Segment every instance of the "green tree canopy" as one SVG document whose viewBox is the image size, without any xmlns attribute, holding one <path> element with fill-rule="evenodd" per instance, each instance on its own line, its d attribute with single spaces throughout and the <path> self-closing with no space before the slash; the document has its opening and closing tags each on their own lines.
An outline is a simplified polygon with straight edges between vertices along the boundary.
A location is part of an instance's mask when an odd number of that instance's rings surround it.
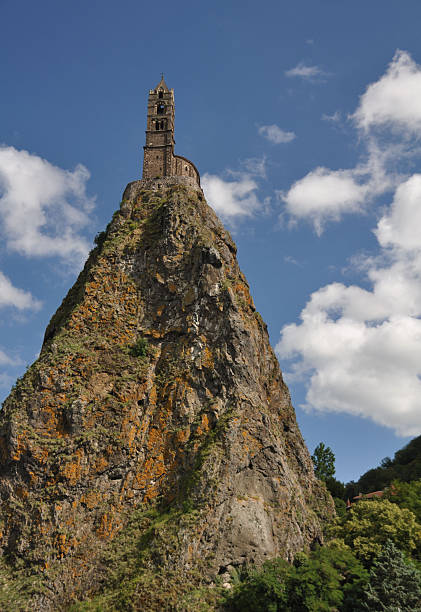
<svg viewBox="0 0 421 612">
<path fill-rule="evenodd" d="M 400 507 L 410 509 L 414 514 L 418 523 L 421 524 L 421 480 L 416 480 L 408 483 L 395 480 L 386 493 L 386 497 L 393 503 L 397 503 Z"/>
<path fill-rule="evenodd" d="M 236 578 L 233 589 L 225 595 L 224 609 L 234 612 L 276 612 L 288 609 L 288 599 L 287 586 L 291 573 L 295 569 L 282 559 L 278 558 L 273 560 L 265 562 L 260 569 L 250 568 L 242 571 Z"/>
<path fill-rule="evenodd" d="M 335 497 L 333 499 L 335 506 L 336 513 L 338 517 L 345 517 L 347 511 L 347 507 L 345 502 L 342 499 Z"/>
<path fill-rule="evenodd" d="M 394 545 L 390 539 L 383 547 L 381 552 L 375 561 L 371 570 L 369 583 L 364 593 L 365 609 L 371 611 L 400 612 L 419 612 L 421 608 L 421 574 L 412 566 L 406 563 L 402 554 Z"/>
<path fill-rule="evenodd" d="M 380 554 L 385 543 L 390 539 L 398 549 L 410 555 L 420 549 L 421 541 L 421 527 L 416 521 L 415 515 L 409 510 L 387 500 L 366 500 L 354 505 L 340 522 L 337 528 L 337 534 L 355 552 L 356 556 L 368 566 Z"/>
<path fill-rule="evenodd" d="M 315 447 L 314 453 L 311 458 L 313 462 L 314 467 L 314 471 L 317 478 L 321 480 L 326 481 L 334 476 L 335 472 L 335 456 L 333 452 L 330 447 L 326 447 L 323 442 L 320 442 L 316 448 Z"/>
<path fill-rule="evenodd" d="M 331 493 L 332 497 L 336 498 L 343 499 L 345 491 L 345 487 L 343 483 L 333 477 L 328 477 L 325 481 L 326 486 L 329 492 Z"/>
<path fill-rule="evenodd" d="M 334 609 L 343 612 L 356 612 L 362 609 L 361 601 L 363 590 L 368 580 L 368 573 L 350 550 L 344 546 L 339 546 L 334 545 L 318 548 L 309 555 L 301 555 L 295 571 L 290 577 L 288 590 L 289 594 L 289 606 L 284 610 L 292 612 L 330 612 Z"/>
<path fill-rule="evenodd" d="M 261 569 L 252 569 L 242 574 L 233 589 L 225 595 L 224 609 L 235 612 L 330 612 L 334 609 L 343 612 L 356 612 L 363 609 L 361 606 L 362 594 L 368 583 L 368 573 L 350 550 L 342 544 L 342 546 L 335 545 L 318 548 L 310 554 L 299 553 L 293 566 L 280 559 L 265 562 Z"/>
</svg>

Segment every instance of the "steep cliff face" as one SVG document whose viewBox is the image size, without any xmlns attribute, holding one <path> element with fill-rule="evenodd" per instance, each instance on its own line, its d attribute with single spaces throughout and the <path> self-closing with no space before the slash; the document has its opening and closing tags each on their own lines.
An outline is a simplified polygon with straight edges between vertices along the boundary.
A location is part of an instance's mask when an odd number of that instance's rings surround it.
<svg viewBox="0 0 421 612">
<path fill-rule="evenodd" d="M 80 276 L 48 326 L 41 355 L 14 388 L 0 415 L 0 509 L 3 562 L 0 575 L 11 609 L 25 609 L 29 601 L 41 609 L 66 609 L 70 601 L 97 596 L 98 609 L 189 610 L 188 592 L 195 586 L 250 560 L 257 563 L 279 554 L 291 560 L 296 552 L 322 539 L 320 520 L 332 515 L 332 503 L 323 486 L 314 478 L 310 457 L 297 427 L 294 411 L 264 324 L 250 297 L 248 285 L 238 266 L 233 241 L 197 189 L 169 182 L 146 184 L 140 181 L 128 185 L 120 208 L 90 256 Z"/>
</svg>

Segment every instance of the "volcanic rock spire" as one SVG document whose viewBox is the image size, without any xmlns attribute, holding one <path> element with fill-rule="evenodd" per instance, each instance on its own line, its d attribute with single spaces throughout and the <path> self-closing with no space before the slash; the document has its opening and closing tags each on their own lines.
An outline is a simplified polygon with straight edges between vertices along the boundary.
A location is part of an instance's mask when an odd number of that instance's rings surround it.
<svg viewBox="0 0 421 612">
<path fill-rule="evenodd" d="M 0 607 L 5 610 L 65 610 L 76 600 L 93 598 L 98 610 L 129 609 L 120 602 L 129 602 L 133 610 L 195 610 L 188 603 L 191 590 L 247 562 L 259 563 L 278 554 L 291 560 L 295 553 L 322 539 L 321 520 L 332 515 L 333 504 L 323 485 L 314 477 L 312 463 L 296 422 L 294 411 L 264 324 L 253 303 L 246 280 L 238 267 L 235 244 L 205 199 L 195 178 L 175 176 L 137 181 L 127 186 L 119 209 L 97 243 L 79 277 L 48 325 L 40 357 L 16 384 L 0 413 L 0 512 L 2 560 L 0 566 Z"/>
</svg>

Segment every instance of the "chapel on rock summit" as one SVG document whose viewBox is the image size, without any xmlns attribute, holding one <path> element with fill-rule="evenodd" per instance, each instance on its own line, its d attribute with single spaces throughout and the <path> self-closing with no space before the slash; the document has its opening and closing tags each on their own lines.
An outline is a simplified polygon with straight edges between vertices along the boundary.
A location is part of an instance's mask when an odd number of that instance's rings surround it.
<svg viewBox="0 0 421 612">
<path fill-rule="evenodd" d="M 155 179 L 169 177 L 186 177 L 193 186 L 200 186 L 200 175 L 194 164 L 183 156 L 174 154 L 174 116 L 175 112 L 174 99 L 174 89 L 168 89 L 163 74 L 156 88 L 149 91 L 147 117 L 146 140 L 144 148 L 144 159 L 142 180 Z"/>
<path fill-rule="evenodd" d="M 162 79 L 149 96 L 143 178 L 129 183 L 111 220 L 99 237 L 79 276 L 47 326 L 41 354 L 16 383 L 0 411 L 0 609 L 4 612 L 130 609 L 137 612 L 196 611 L 202 602 L 215 612 L 220 609 L 216 584 L 227 582 L 246 565 L 259 566 L 276 556 L 292 561 L 298 553 L 323 542 L 323 526 L 335 516 L 333 500 L 322 482 L 316 479 L 310 455 L 300 432 L 290 396 L 270 342 L 266 325 L 256 309 L 246 279 L 239 266 L 234 241 L 203 196 L 195 164 L 174 153 L 174 94 Z"/>
</svg>

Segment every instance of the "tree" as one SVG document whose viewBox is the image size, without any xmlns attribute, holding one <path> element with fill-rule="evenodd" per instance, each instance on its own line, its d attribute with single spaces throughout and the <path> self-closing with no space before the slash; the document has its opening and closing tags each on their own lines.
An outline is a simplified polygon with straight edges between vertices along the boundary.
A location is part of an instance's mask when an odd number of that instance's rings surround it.
<svg viewBox="0 0 421 612">
<path fill-rule="evenodd" d="M 329 612 L 334 609 L 343 612 L 356 612 L 363 609 L 360 604 L 363 591 L 368 581 L 368 573 L 345 544 L 334 543 L 330 546 L 319 548 L 309 554 L 299 553 L 293 566 L 279 558 L 265 562 L 261 568 L 248 570 L 240 574 L 234 588 L 224 596 L 224 609 L 235 612 Z"/>
<path fill-rule="evenodd" d="M 292 612 L 316 612 L 329 611 L 333 608 L 337 608 L 342 601 L 343 597 L 341 589 L 341 582 L 339 573 L 332 563 L 330 559 L 326 559 L 324 554 L 317 553 L 305 558 L 304 562 L 300 564 L 290 578 L 289 591 L 289 609 Z"/>
<path fill-rule="evenodd" d="M 341 499 L 336 497 L 333 497 L 333 499 L 337 516 L 343 518 L 345 517 L 347 511 L 347 507 L 345 502 Z"/>
<path fill-rule="evenodd" d="M 333 477 L 335 473 L 335 456 L 330 447 L 326 447 L 323 442 L 320 442 L 318 446 L 315 448 L 314 453 L 311 458 L 313 462 L 315 475 L 319 479 L 325 481 L 328 479 Z"/>
<path fill-rule="evenodd" d="M 383 458 L 380 465 L 381 465 L 382 468 L 388 468 L 393 466 L 393 462 L 391 458 L 387 456 L 388 457 Z"/>
<path fill-rule="evenodd" d="M 401 508 L 387 500 L 381 500 L 362 501 L 353 505 L 336 529 L 336 535 L 342 538 L 347 545 L 354 551 L 357 557 L 368 567 L 381 552 L 388 539 L 392 540 L 396 547 L 405 553 L 412 555 L 421 545 L 421 528 L 416 521 L 415 516 L 411 511 L 405 508 Z"/>
<path fill-rule="evenodd" d="M 363 591 L 368 581 L 368 573 L 347 546 L 332 543 L 332 546 L 319 547 L 309 555 L 299 555 L 295 573 L 290 576 L 288 588 L 289 594 L 289 605 L 284 609 L 290 612 L 329 612 L 334 609 L 343 612 L 356 612 L 363 609 L 360 604 Z"/>
<path fill-rule="evenodd" d="M 375 561 L 371 570 L 369 583 L 364 592 L 365 608 L 370 611 L 400 612 L 419 612 L 421 608 L 421 574 L 412 566 L 405 562 L 403 554 L 394 546 L 393 542 L 389 540 L 384 546 L 380 554 Z"/>
<path fill-rule="evenodd" d="M 343 496 L 344 501 L 347 501 L 348 499 L 352 501 L 353 498 L 359 494 L 359 484 L 354 481 L 349 481 L 345 486 L 345 488 Z"/>
<path fill-rule="evenodd" d="M 225 594 L 223 605 L 224 609 L 234 612 L 275 612 L 288 610 L 288 600 L 287 585 L 290 575 L 295 569 L 282 559 L 278 558 L 273 560 L 265 562 L 262 567 L 258 569 L 252 568 L 245 569 L 237 577 L 233 589 Z"/>
<path fill-rule="evenodd" d="M 416 517 L 417 522 L 421 524 L 421 480 L 416 480 L 408 483 L 395 480 L 393 481 L 391 486 L 386 493 L 386 497 L 393 503 L 397 504 L 402 508 L 406 508 L 412 511 Z"/>
<path fill-rule="evenodd" d="M 345 491 L 345 487 L 343 483 L 333 477 L 330 477 L 325 480 L 326 487 L 331 494 L 333 498 L 343 499 Z"/>
<path fill-rule="evenodd" d="M 359 492 L 367 493 L 379 490 L 382 490 L 389 485 L 391 481 L 394 477 L 394 468 L 390 467 L 379 467 L 372 469 L 368 470 L 360 479 L 358 483 Z"/>
</svg>

